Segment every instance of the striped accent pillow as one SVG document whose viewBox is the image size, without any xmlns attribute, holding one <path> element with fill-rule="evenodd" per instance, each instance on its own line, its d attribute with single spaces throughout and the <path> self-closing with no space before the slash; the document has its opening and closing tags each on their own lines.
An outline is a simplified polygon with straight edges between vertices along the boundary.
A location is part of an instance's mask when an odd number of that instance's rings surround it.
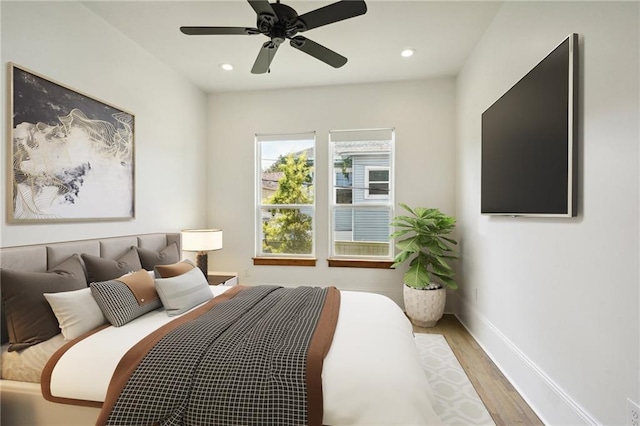
<svg viewBox="0 0 640 426">
<path fill-rule="evenodd" d="M 200 269 L 196 267 L 187 272 L 180 275 L 168 278 L 156 278 L 155 283 L 156 289 L 169 316 L 178 315 L 198 305 L 211 299 L 213 295 L 206 279 Z"/>
<path fill-rule="evenodd" d="M 161 300 L 157 299 L 144 304 L 139 304 L 137 299 L 128 286 L 122 282 L 114 280 L 99 282 L 94 282 L 90 284 L 92 294 L 98 305 L 109 322 L 115 327 L 119 327 L 131 321 L 136 318 L 145 314 L 162 306 Z"/>
</svg>

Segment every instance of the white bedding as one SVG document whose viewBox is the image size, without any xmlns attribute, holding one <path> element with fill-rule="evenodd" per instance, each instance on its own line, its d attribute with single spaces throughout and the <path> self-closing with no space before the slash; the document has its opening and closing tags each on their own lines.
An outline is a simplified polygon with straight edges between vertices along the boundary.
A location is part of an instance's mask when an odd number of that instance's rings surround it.
<svg viewBox="0 0 640 426">
<path fill-rule="evenodd" d="M 40 383 L 40 379 L 43 368 L 53 353 L 65 344 L 62 334 L 58 334 L 47 341 L 22 349 L 24 350 L 8 352 L 9 343 L 2 345 L 1 349 L 2 379 L 19 381 L 23 382 Z"/>
<path fill-rule="evenodd" d="M 426 425 L 441 424 L 432 407 L 431 391 L 419 359 L 410 323 L 396 304 L 385 296 L 368 293 L 342 291 L 338 323 L 331 348 L 325 359 L 323 370 L 324 425 L 362 424 L 367 425 Z M 108 384 L 120 358 L 143 336 L 176 317 L 168 317 L 163 310 L 154 311 L 119 328 L 109 327 L 85 339 L 66 352 L 54 369 L 51 380 L 51 392 L 53 396 L 103 402 Z M 211 286 L 213 294 L 220 294 L 231 287 Z"/>
</svg>

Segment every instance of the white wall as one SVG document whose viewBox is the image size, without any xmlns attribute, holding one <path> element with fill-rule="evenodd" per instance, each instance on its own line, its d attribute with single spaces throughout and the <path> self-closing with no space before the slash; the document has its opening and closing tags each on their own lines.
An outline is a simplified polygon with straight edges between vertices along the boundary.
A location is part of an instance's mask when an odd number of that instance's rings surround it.
<svg viewBox="0 0 640 426">
<path fill-rule="evenodd" d="M 77 2 L 9 2 L 1 1 L 2 70 L 0 79 L 2 100 L 7 97 L 8 62 L 12 62 L 135 114 L 135 150 L 136 164 L 135 175 L 136 219 L 132 221 L 26 225 L 7 225 L 6 220 L 7 187 L 3 178 L 0 208 L 0 245 L 5 246 L 151 232 L 179 231 L 182 227 L 203 226 L 205 217 L 205 163 L 201 160 L 206 151 L 206 95 L 186 80 L 117 31 Z M 7 104 L 2 102 L 2 146 L 8 143 L 4 109 Z M 0 149 L 1 176 L 7 176 L 6 149 Z"/>
<path fill-rule="evenodd" d="M 328 167 L 316 167 L 317 198 L 316 237 L 317 267 L 297 267 L 253 266 L 254 244 L 254 133 L 290 133 L 316 130 L 317 134 L 316 156 L 318 165 L 328 163 L 328 130 L 392 127 L 396 128 L 396 201 L 415 206 L 437 207 L 452 215 L 454 210 L 454 149 L 455 85 L 452 79 L 428 81 L 341 86 L 271 91 L 212 94 L 209 99 L 209 124 L 210 150 L 209 154 L 208 225 L 222 228 L 224 232 L 224 249 L 209 255 L 210 269 L 240 272 L 240 282 L 323 285 L 333 284 L 342 289 L 368 290 L 388 295 L 401 303 L 403 270 L 327 268 L 328 240 Z"/>
<path fill-rule="evenodd" d="M 463 289 L 459 294 L 459 316 L 547 424 L 568 424 L 597 423 L 609 425 L 625 425 L 626 397 L 640 402 L 639 236 L 639 33 L 638 2 L 505 2 L 457 79 L 457 213 L 461 224 Z M 571 32 L 580 34 L 579 217 L 572 219 L 548 219 L 485 217 L 480 215 L 480 175 L 481 113 Z"/>
</svg>

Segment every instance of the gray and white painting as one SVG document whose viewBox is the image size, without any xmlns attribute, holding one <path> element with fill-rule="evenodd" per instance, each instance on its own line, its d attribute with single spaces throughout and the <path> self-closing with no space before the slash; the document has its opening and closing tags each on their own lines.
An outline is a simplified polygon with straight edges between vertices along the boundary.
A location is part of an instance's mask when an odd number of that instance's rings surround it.
<svg viewBox="0 0 640 426">
<path fill-rule="evenodd" d="M 129 219 L 134 218 L 134 116 L 15 66 L 13 66 L 13 79 L 12 158 L 13 162 L 12 191 L 13 198 L 12 219 L 17 221 L 42 220 Z"/>
</svg>

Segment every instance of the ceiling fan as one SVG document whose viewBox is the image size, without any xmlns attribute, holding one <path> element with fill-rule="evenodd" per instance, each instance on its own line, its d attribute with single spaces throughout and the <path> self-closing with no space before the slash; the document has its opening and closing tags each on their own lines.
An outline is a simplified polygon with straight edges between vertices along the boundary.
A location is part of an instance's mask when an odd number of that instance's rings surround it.
<svg viewBox="0 0 640 426">
<path fill-rule="evenodd" d="M 265 0 L 247 0 L 257 14 L 257 21 L 256 28 L 250 27 L 218 27 L 184 26 L 180 27 L 180 31 L 187 35 L 250 35 L 263 34 L 270 39 L 262 45 L 251 71 L 254 75 L 268 72 L 272 61 L 279 47 L 288 38 L 291 46 L 320 60 L 335 68 L 339 68 L 347 62 L 347 58 L 307 38 L 297 34 L 316 28 L 364 14 L 368 10 L 364 0 L 343 0 L 309 12 L 299 16 L 295 10 L 277 0 L 275 4 Z"/>
</svg>

